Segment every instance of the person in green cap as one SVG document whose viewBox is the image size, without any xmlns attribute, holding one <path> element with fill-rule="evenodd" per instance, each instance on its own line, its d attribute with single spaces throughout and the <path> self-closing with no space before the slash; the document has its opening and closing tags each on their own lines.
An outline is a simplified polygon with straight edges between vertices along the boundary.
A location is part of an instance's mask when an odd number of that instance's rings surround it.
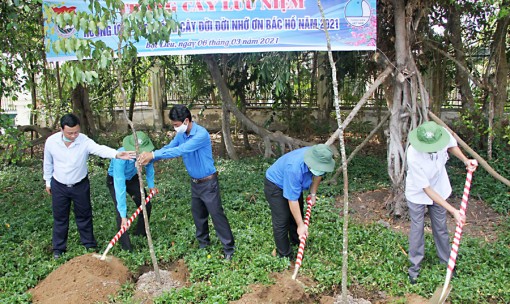
<svg viewBox="0 0 510 304">
<path fill-rule="evenodd" d="M 459 210 L 450 205 L 446 200 L 450 195 L 452 190 L 445 166 L 450 152 L 462 161 L 468 169 L 475 170 L 478 164 L 475 159 L 468 159 L 459 148 L 455 139 L 446 129 L 431 121 L 422 124 L 410 132 L 408 137 L 410 144 L 407 151 L 407 173 L 405 185 L 405 192 L 411 223 L 409 238 L 409 260 L 411 264 L 408 271 L 409 279 L 411 284 L 416 284 L 424 254 L 424 220 L 426 209 L 428 208 L 436 250 L 441 263 L 448 264 L 450 248 L 446 212 L 450 212 L 458 224 L 464 224 L 465 216 L 461 215 Z"/>
<path fill-rule="evenodd" d="M 303 220 L 303 191 L 309 189 L 310 196 L 313 204 L 315 204 L 317 191 L 323 175 L 334 170 L 335 162 L 333 158 L 333 154 L 329 146 L 324 144 L 319 144 L 309 147 L 301 148 L 287 153 L 282 156 L 272 165 L 267 169 L 264 184 L 264 193 L 271 209 L 273 233 L 276 249 L 278 256 L 293 259 L 293 252 L 291 246 L 291 242 L 297 246 L 300 242 L 300 238 L 308 235 L 308 229 Z"/>
<path fill-rule="evenodd" d="M 135 160 L 129 160 L 113 159 L 110 163 L 106 180 L 106 183 L 112 197 L 116 211 L 116 219 L 118 229 L 127 225 L 127 215 L 126 192 L 130 195 L 138 208 L 141 204 L 142 199 L 140 191 L 139 178 L 135 164 Z M 136 132 L 140 152 L 150 152 L 154 150 L 154 146 L 148 135 L 140 131 Z M 149 163 L 145 167 L 146 178 L 149 189 L 156 191 L 154 180 L 154 168 L 153 163 Z M 123 140 L 123 146 L 117 151 L 135 151 L 135 146 L 134 137 L 132 134 L 127 136 Z M 134 235 L 146 236 L 145 225 L 142 212 L 138 217 L 136 228 Z M 119 239 L 122 249 L 132 251 L 132 248 L 128 231 L 126 231 Z M 146 204 L 147 215 L 150 219 L 151 209 L 151 203 Z"/>
</svg>

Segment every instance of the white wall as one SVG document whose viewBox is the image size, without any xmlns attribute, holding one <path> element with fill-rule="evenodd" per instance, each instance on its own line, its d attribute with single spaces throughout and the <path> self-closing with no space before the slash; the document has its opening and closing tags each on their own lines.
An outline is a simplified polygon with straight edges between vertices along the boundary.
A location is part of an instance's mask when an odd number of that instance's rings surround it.
<svg viewBox="0 0 510 304">
<path fill-rule="evenodd" d="M 210 132 L 217 132 L 221 130 L 221 125 L 222 109 L 209 108 L 204 110 L 196 109 L 191 110 L 194 121 L 203 126 Z M 150 107 L 145 109 L 139 109 L 135 110 L 133 120 L 136 127 L 143 129 L 153 129 L 154 122 L 153 115 L 153 111 Z M 257 124 L 262 126 L 269 117 L 273 111 L 272 109 L 247 109 L 247 116 Z M 361 119 L 364 121 L 370 121 L 374 126 L 378 123 L 377 118 L 377 114 L 375 110 L 362 110 L 357 115 L 357 119 Z M 122 132 L 127 130 L 127 125 L 122 111 L 116 113 L 116 125 L 111 128 Z M 443 111 L 440 118 L 448 124 L 459 118 L 459 113 L 455 111 Z M 279 121 L 275 117 L 275 121 L 268 127 L 272 132 L 277 130 L 285 131 L 285 124 Z M 171 124 L 168 115 L 169 110 L 164 110 L 164 123 L 167 127 Z M 330 122 L 332 129 L 336 128 L 336 120 L 332 118 Z M 311 115 L 318 117 L 313 109 Z M 379 115 L 382 117 L 387 113 L 384 111 Z M 231 115 L 232 121 L 235 121 L 235 117 Z"/>
</svg>

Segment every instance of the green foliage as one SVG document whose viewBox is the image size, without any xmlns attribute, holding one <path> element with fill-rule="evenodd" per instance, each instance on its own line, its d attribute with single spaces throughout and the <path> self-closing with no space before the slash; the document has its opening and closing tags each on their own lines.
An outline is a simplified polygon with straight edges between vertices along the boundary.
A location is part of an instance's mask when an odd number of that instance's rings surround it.
<svg viewBox="0 0 510 304">
<path fill-rule="evenodd" d="M 178 25 L 172 17 L 172 13 L 164 8 L 166 2 L 161 0 L 153 0 L 143 1 L 141 5 L 134 6 L 134 12 L 126 12 L 123 1 L 98 1 L 94 0 L 89 2 L 90 13 L 80 11 L 69 13 L 57 14 L 47 5 L 42 6 L 42 17 L 50 24 L 54 23 L 61 27 L 72 26 L 78 31 L 90 32 L 97 35 L 99 30 L 103 30 L 107 25 L 114 25 L 119 28 L 118 35 L 119 43 L 117 47 L 110 48 L 103 41 L 94 39 L 84 39 L 74 36 L 67 38 L 60 38 L 54 41 L 46 40 L 46 48 L 62 54 L 75 54 L 78 60 L 67 62 L 61 65 L 60 72 L 60 79 L 48 74 L 39 88 L 42 102 L 51 116 L 58 117 L 70 103 L 70 93 L 77 85 L 82 84 L 87 87 L 90 93 L 92 110 L 96 115 L 108 113 L 113 119 L 113 109 L 117 104 L 119 92 L 116 76 L 120 74 L 124 76 L 126 92 L 131 92 L 132 100 L 137 100 L 138 95 L 146 96 L 147 91 L 137 89 L 148 82 L 145 76 L 156 59 L 152 58 L 137 59 L 137 50 L 132 42 L 144 37 L 150 43 L 169 41 L 171 35 L 179 33 Z M 49 74 L 49 70 L 44 71 Z"/>
<path fill-rule="evenodd" d="M 0 164 L 17 164 L 24 159 L 24 152 L 29 146 L 29 142 L 25 137 L 24 133 L 18 130 L 14 125 L 14 119 L 10 117 L 6 114 L 0 112 Z"/>
<path fill-rule="evenodd" d="M 471 186 L 470 197 L 481 198 L 497 212 L 503 214 L 509 214 L 510 210 L 510 194 L 506 185 L 498 181 L 487 172 L 483 167 L 479 166 L 477 170 L 474 172 Z M 463 164 L 455 158 L 449 161 L 449 174 L 454 193 L 458 197 L 462 196 L 466 175 Z M 496 158 L 488 163 L 497 172 L 503 176 L 510 176 L 510 171 L 508 165 L 510 162 L 510 155 L 507 153 L 495 153 L 499 154 Z"/>
<path fill-rule="evenodd" d="M 195 229 L 189 207 L 190 195 L 189 178 L 180 159 L 156 162 L 156 184 L 161 192 L 153 200 L 153 211 L 150 225 L 156 254 L 162 268 L 180 259 L 184 260 L 190 272 L 191 286 L 164 293 L 154 303 L 224 303 L 238 299 L 249 290 L 249 284 L 272 284 L 269 273 L 282 271 L 288 268 L 288 261 L 270 256 L 274 246 L 271 225 L 271 214 L 263 193 L 263 181 L 265 170 L 275 161 L 259 158 L 236 161 L 217 159 L 216 164 L 219 174 L 222 201 L 236 240 L 236 252 L 231 263 L 222 261 L 222 247 L 214 232 L 211 221 L 211 247 L 200 250 L 194 235 Z M 51 255 L 51 236 L 52 222 L 50 197 L 45 194 L 40 161 L 32 166 L 10 166 L 0 172 L 0 200 L 4 211 L 0 215 L 0 265 L 0 303 L 28 303 L 31 297 L 25 292 L 66 261 L 87 252 L 79 242 L 79 237 L 71 216 L 68 249 L 63 260 L 54 261 Z M 415 293 L 428 298 L 443 281 L 445 268 L 437 263 L 432 237 L 427 234 L 425 259 L 419 285 L 410 285 L 407 280 L 407 258 L 400 248 L 407 248 L 407 236 L 377 224 L 367 225 L 356 224 L 351 221 L 349 229 L 349 285 L 355 284 L 373 292 L 383 291 L 389 296 L 403 296 L 409 293 Z M 510 251 L 508 247 L 510 220 L 501 229 L 500 240 L 490 243 L 467 236 L 463 237 L 458 265 L 458 277 L 453 280 L 455 291 L 450 296 L 451 303 L 506 303 L 510 301 L 510 293 L 506 286 L 510 278 Z M 335 207 L 340 186 L 322 184 L 319 189 L 319 201 L 313 209 L 305 256 L 299 273 L 313 278 L 318 286 L 307 291 L 316 296 L 337 289 L 341 279 L 343 222 L 341 210 Z M 104 181 L 106 168 L 98 166 L 94 160 L 90 166 L 91 194 L 93 206 L 95 233 L 100 246 L 105 247 L 116 231 L 111 199 Z M 384 159 L 361 156 L 354 159 L 349 169 L 351 191 L 371 190 L 388 184 Z M 117 245 L 111 251 L 133 272 L 151 263 L 146 241 L 142 237 L 132 236 L 134 253 L 122 252 Z M 118 295 L 112 295 L 110 301 L 117 303 L 133 303 L 134 283 L 126 283 Z M 134 211 L 133 203 L 127 206 Z"/>
<path fill-rule="evenodd" d="M 286 123 L 289 129 L 289 133 L 294 134 L 298 134 L 301 136 L 306 136 L 310 134 L 324 134 L 329 131 L 329 127 L 327 123 L 322 122 L 318 122 L 307 110 L 303 109 L 296 109 L 291 111 L 289 116 L 281 115 L 280 119 Z M 321 130 L 323 132 L 317 132 Z M 314 127 L 318 127 L 317 129 Z"/>
<path fill-rule="evenodd" d="M 58 14 L 54 12 L 47 6 L 43 6 L 43 14 L 48 23 L 54 23 L 63 28 L 71 25 L 78 31 L 91 32 L 97 35 L 99 31 L 103 29 L 108 25 L 118 24 L 119 30 L 118 34 L 119 44 L 116 49 L 112 49 L 100 40 L 91 40 L 72 37 L 59 39 L 46 46 L 57 53 L 75 53 L 79 61 L 92 58 L 92 62 L 97 63 L 96 69 L 107 69 L 113 65 L 121 68 L 122 58 L 127 57 L 128 62 L 137 57 L 137 51 L 131 41 L 137 41 L 141 38 L 145 38 L 149 43 L 166 42 L 170 40 L 170 33 L 178 33 L 178 24 L 172 17 L 172 13 L 165 9 L 165 1 L 159 0 L 144 1 L 141 5 L 135 6 L 134 11 L 130 12 L 125 11 L 124 3 L 120 1 L 109 1 L 101 2 L 94 0 L 88 5 L 92 13 L 82 12 L 77 12 Z M 98 79 L 98 73 L 75 63 L 66 69 L 67 74 L 74 88 L 78 83 L 92 83 Z M 121 60 L 114 60 L 116 54 Z"/>
<path fill-rule="evenodd" d="M 510 144 L 510 125 L 506 125 L 508 126 L 505 126 L 503 133 L 503 138 L 509 146 Z"/>
<path fill-rule="evenodd" d="M 0 1 L 0 35 L 0 98 L 8 97 L 13 98 L 25 87 L 33 86 L 31 77 L 27 77 L 27 75 L 37 74 L 42 68 L 43 46 L 39 21 L 41 17 L 41 6 L 42 0 L 9 0 L 5 1 Z"/>
</svg>

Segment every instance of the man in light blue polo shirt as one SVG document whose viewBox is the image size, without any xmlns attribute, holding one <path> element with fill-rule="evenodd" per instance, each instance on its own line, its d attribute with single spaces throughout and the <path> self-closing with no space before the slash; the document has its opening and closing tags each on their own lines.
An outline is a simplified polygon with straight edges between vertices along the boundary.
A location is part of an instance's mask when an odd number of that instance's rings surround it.
<svg viewBox="0 0 510 304">
<path fill-rule="evenodd" d="M 315 204 L 317 190 L 324 174 L 334 170 L 335 163 L 332 152 L 328 145 L 323 144 L 319 144 L 314 146 L 301 148 L 287 153 L 278 159 L 266 172 L 266 176 L 264 186 L 264 192 L 271 209 L 273 232 L 277 252 L 280 257 L 294 258 L 290 242 L 291 243 L 298 245 L 301 237 L 308 235 L 308 229 L 303 220 L 303 191 L 308 189 L 312 200 L 312 204 Z"/>
<path fill-rule="evenodd" d="M 106 180 L 106 183 L 112 197 L 116 210 L 116 214 L 117 228 L 119 229 L 127 224 L 127 213 L 126 194 L 129 194 L 135 203 L 137 208 L 141 205 L 142 198 L 141 196 L 138 172 L 135 164 L 135 160 L 112 159 L 110 163 Z M 144 132 L 138 131 L 137 136 L 140 152 L 149 152 L 154 150 L 154 146 L 151 140 Z M 146 180 L 151 191 L 156 191 L 154 183 L 154 167 L 152 162 L 145 166 Z M 132 134 L 125 137 L 123 141 L 123 147 L 119 148 L 118 151 L 135 151 L 135 145 L 134 136 Z M 146 235 L 145 228 L 145 224 L 143 216 L 143 211 L 138 216 L 137 224 L 133 235 Z M 123 250 L 132 251 L 132 248 L 128 231 L 126 231 L 119 239 Z M 150 217 L 152 204 L 148 203 L 146 207 L 148 219 Z"/>
<path fill-rule="evenodd" d="M 207 247 L 210 243 L 208 220 L 210 214 L 216 233 L 223 245 L 224 255 L 225 260 L 231 261 L 234 251 L 234 238 L 227 218 L 224 213 L 221 201 L 217 174 L 212 153 L 212 147 L 209 133 L 205 128 L 192 121 L 191 112 L 183 105 L 176 105 L 169 111 L 169 117 L 177 133 L 172 141 L 161 149 L 140 154 L 138 160 L 142 166 L 153 160 L 157 161 L 163 159 L 182 157 L 185 166 L 191 178 L 191 189 L 192 195 L 191 210 L 196 228 L 196 237 L 201 248 Z"/>
</svg>

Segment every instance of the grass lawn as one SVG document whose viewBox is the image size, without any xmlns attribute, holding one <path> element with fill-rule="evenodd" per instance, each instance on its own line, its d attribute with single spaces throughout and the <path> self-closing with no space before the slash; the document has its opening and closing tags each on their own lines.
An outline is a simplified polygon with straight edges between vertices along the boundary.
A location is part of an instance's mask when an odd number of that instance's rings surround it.
<svg viewBox="0 0 510 304">
<path fill-rule="evenodd" d="M 265 170 L 275 161 L 254 157 L 239 161 L 217 160 L 223 204 L 235 237 L 237 250 L 231 264 L 221 260 L 222 248 L 211 227 L 212 247 L 206 251 L 199 249 L 194 236 L 195 230 L 189 206 L 190 196 L 189 178 L 180 160 L 158 162 L 156 166 L 156 184 L 160 191 L 154 200 L 153 211 L 150 224 L 157 258 L 165 266 L 183 258 L 190 272 L 191 285 L 165 294 L 155 301 L 161 303 L 225 303 L 238 299 L 249 290 L 248 284 L 272 284 L 269 274 L 287 269 L 288 261 L 270 256 L 274 246 L 269 208 L 263 194 L 263 179 Z M 68 251 L 61 260 L 54 261 L 51 254 L 51 234 L 52 228 L 51 199 L 45 192 L 42 177 L 42 163 L 37 161 L 21 166 L 4 168 L 0 173 L 0 203 L 3 210 L 0 214 L 0 293 L 0 303 L 30 303 L 30 295 L 25 292 L 62 264 L 76 256 L 85 254 L 85 248 L 80 245 L 73 216 L 70 224 Z M 399 248 L 407 248 L 407 235 L 394 231 L 376 223 L 352 223 L 349 227 L 349 286 L 363 289 L 367 293 L 383 292 L 390 297 L 402 297 L 409 293 L 429 298 L 444 279 L 444 267 L 438 264 L 431 235 L 427 235 L 425 260 L 419 284 L 409 285 L 407 278 L 408 261 Z M 461 244 L 462 259 L 458 262 L 460 273 L 449 299 L 453 303 L 510 303 L 510 245 L 510 222 L 506 218 L 496 241 L 487 242 L 483 239 L 464 235 Z M 320 200 L 313 210 L 304 261 L 299 274 L 314 279 L 316 286 L 306 291 L 317 300 L 322 295 L 332 295 L 341 283 L 342 251 L 342 219 L 340 210 L 334 206 L 343 186 L 321 185 L 319 193 Z M 116 233 L 113 206 L 105 184 L 106 162 L 94 158 L 90 165 L 90 175 L 94 217 L 94 230 L 101 252 Z M 384 160 L 360 155 L 349 167 L 350 191 L 369 191 L 388 185 Z M 125 265 L 135 274 L 140 267 L 152 264 L 145 239 L 133 237 L 134 253 L 122 252 L 117 245 L 109 253 L 122 259 Z M 133 301 L 134 283 L 124 285 L 121 293 L 112 297 L 111 302 L 128 303 Z M 453 173 L 452 181 L 462 180 L 462 172 Z M 134 211 L 134 203 L 128 202 L 129 213 Z M 502 194 L 495 191 L 494 196 Z"/>
</svg>

